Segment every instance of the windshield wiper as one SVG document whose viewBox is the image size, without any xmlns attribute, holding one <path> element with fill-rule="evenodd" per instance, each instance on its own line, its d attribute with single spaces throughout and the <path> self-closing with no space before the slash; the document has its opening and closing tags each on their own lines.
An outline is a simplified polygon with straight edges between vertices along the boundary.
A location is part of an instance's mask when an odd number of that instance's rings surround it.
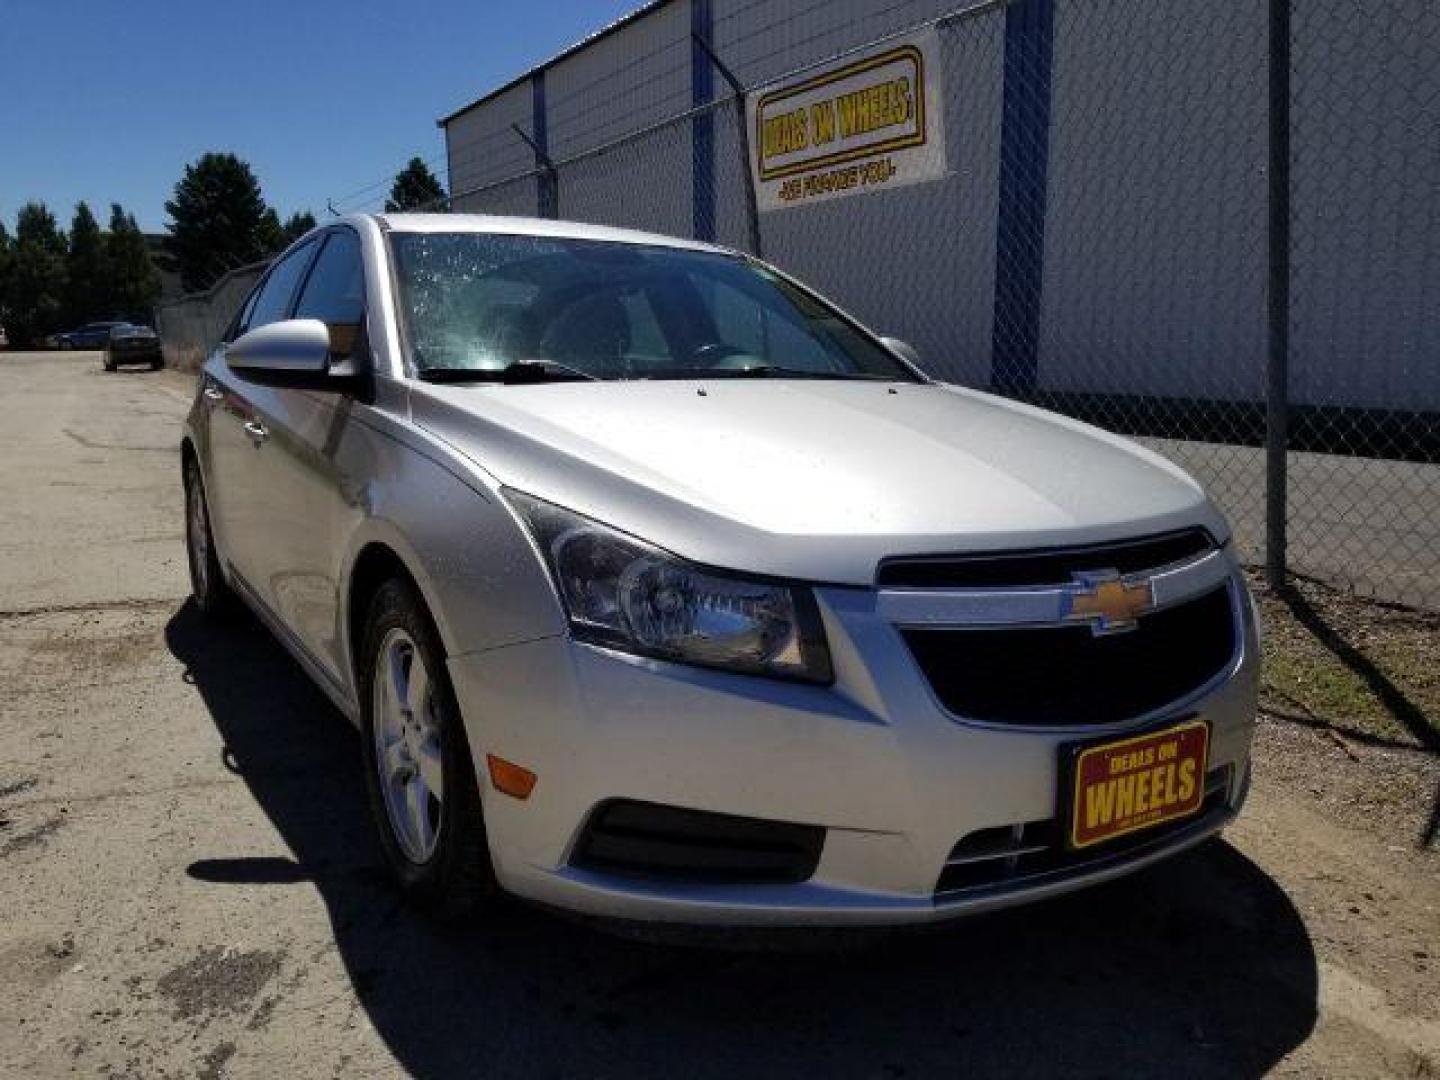
<svg viewBox="0 0 1440 1080">
<path fill-rule="evenodd" d="M 424 367 L 417 372 L 418 377 L 428 382 L 441 383 L 489 382 L 511 385 L 564 381 L 597 381 L 599 376 L 553 361 L 516 361 L 502 368 Z"/>
</svg>

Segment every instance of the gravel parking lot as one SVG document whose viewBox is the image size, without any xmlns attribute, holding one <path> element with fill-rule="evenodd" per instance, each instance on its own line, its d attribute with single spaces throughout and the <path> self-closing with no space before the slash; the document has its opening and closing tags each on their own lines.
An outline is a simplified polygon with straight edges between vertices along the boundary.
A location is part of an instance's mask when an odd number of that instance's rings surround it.
<svg viewBox="0 0 1440 1080">
<path fill-rule="evenodd" d="M 1261 724 L 1256 785 L 1246 814 L 1225 839 L 1128 879 L 1042 906 L 920 933 L 634 940 L 513 903 L 466 930 L 438 930 L 402 906 L 387 885 L 369 834 L 355 733 L 259 626 L 246 618 L 214 630 L 187 604 L 177 443 L 192 380 L 171 371 L 101 374 L 98 354 L 0 354 L 0 957 L 0 1075 L 144 1077 L 599 1076 L 1246 1076 L 1251 1075 L 1440 1077 L 1440 855 L 1418 842 L 1440 777 L 1434 756 L 1399 742 L 1346 742 L 1286 721 Z M 1363 797 L 1373 786 L 1401 784 L 1403 799 L 1376 804 Z"/>
</svg>

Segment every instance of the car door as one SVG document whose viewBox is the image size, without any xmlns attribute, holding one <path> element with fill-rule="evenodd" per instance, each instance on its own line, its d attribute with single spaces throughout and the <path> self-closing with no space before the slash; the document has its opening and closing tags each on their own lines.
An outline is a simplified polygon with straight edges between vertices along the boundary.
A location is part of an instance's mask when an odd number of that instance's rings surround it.
<svg viewBox="0 0 1440 1080">
<path fill-rule="evenodd" d="M 252 567 L 253 581 L 267 605 L 316 662 L 337 678 L 344 647 L 338 638 L 340 540 L 347 516 L 353 512 L 355 485 L 347 483 L 338 454 L 356 405 L 347 383 L 343 389 L 270 385 L 254 388 L 250 398 L 256 421 L 269 433 L 257 456 L 263 463 L 263 487 L 253 495 L 253 510 L 264 523 L 265 540 Z M 349 226 L 336 226 L 325 234 L 322 247 L 301 284 L 291 317 L 322 320 L 329 330 L 332 366 L 365 366 L 363 331 L 366 307 L 363 262 L 359 238 Z"/>
<path fill-rule="evenodd" d="M 223 344 L 206 365 L 202 395 L 209 411 L 208 478 L 207 494 L 220 553 L 240 577 L 239 588 L 264 601 L 263 566 L 271 532 L 265 505 L 273 456 L 265 453 L 269 435 L 257 408 L 257 400 L 267 388 L 226 365 Z M 248 310 L 232 331 L 234 336 L 288 317 L 301 281 L 318 249 L 319 242 L 312 240 L 291 251 L 272 267 L 248 304 Z"/>
</svg>

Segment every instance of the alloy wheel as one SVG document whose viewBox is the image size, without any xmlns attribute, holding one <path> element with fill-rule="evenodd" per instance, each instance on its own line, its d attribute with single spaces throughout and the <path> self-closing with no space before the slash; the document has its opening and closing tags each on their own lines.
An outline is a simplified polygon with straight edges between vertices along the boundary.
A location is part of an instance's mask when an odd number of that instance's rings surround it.
<svg viewBox="0 0 1440 1080">
<path fill-rule="evenodd" d="M 375 660 L 371 725 L 381 792 L 394 838 L 407 859 L 417 864 L 427 862 L 438 845 L 444 793 L 443 762 L 433 684 L 416 643 L 403 628 L 392 628 L 382 640 Z"/>
</svg>

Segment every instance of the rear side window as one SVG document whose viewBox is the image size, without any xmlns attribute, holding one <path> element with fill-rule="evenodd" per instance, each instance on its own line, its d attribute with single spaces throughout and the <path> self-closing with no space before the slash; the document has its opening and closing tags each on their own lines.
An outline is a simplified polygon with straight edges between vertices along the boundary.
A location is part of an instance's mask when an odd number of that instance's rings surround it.
<svg viewBox="0 0 1440 1080">
<path fill-rule="evenodd" d="M 348 230 L 342 229 L 330 234 L 307 279 L 295 310 L 295 317 L 317 319 L 326 323 L 330 331 L 332 356 L 341 361 L 353 353 L 364 314 L 364 276 L 359 239 Z"/>
<path fill-rule="evenodd" d="M 285 318 L 296 287 L 306 268 L 317 246 L 312 240 L 287 256 L 272 268 L 253 304 L 242 331 L 254 329 Z"/>
</svg>

